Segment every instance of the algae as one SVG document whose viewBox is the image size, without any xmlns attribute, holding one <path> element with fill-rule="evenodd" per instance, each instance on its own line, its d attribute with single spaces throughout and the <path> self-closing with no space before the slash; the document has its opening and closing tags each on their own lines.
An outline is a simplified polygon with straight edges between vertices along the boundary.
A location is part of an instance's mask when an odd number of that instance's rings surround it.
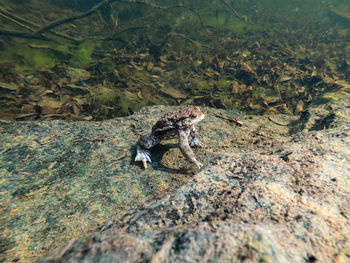
<svg viewBox="0 0 350 263">
<path fill-rule="evenodd" d="M 82 42 L 74 51 L 73 49 L 73 54 L 72 59 L 68 62 L 73 66 L 78 67 L 82 67 L 91 62 L 92 60 L 92 54 L 97 44 L 95 42 L 91 42 L 85 41 L 87 42 Z"/>
<path fill-rule="evenodd" d="M 242 33 L 261 31 L 265 29 L 266 28 L 262 25 L 249 23 L 246 21 L 239 20 L 234 18 L 232 18 L 232 16 L 225 13 L 218 13 L 217 15 L 213 16 L 208 16 L 203 19 L 208 27 L 216 30 L 223 31 L 229 31 L 230 33 L 237 34 L 244 34 Z"/>
<path fill-rule="evenodd" d="M 25 44 L 16 44 L 12 46 L 7 46 L 7 48 L 1 52 L 2 61 L 9 63 L 14 60 L 19 61 L 15 65 L 17 71 L 21 72 L 36 69 L 53 67 L 57 61 L 55 57 L 51 55 L 50 50 L 46 49 L 38 49 L 32 48 Z"/>
<path fill-rule="evenodd" d="M 195 77 L 190 80 L 191 86 L 194 89 L 192 90 L 204 91 L 209 89 L 211 87 L 209 86 L 207 81 L 203 79 L 198 77 Z"/>
<path fill-rule="evenodd" d="M 50 68 L 70 58 L 72 54 L 68 45 L 63 44 L 51 43 L 44 41 L 33 41 L 29 44 L 22 42 L 12 42 L 11 44 L 4 46 L 0 53 L 2 58 L 2 63 L 12 63 L 13 61 L 17 61 L 15 65 L 16 71 L 21 72 L 35 71 L 42 68 Z"/>
<path fill-rule="evenodd" d="M 118 89 L 114 89 L 102 86 L 103 85 L 98 85 L 97 88 L 92 91 L 93 92 L 93 96 L 95 103 L 108 106 L 113 106 L 116 102 L 118 99 L 119 94 L 120 96 L 120 92 Z"/>
</svg>

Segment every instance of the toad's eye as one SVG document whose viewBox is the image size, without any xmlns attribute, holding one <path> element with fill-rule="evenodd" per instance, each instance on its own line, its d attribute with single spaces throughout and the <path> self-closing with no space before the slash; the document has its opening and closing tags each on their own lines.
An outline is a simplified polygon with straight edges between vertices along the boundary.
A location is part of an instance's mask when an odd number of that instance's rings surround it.
<svg viewBox="0 0 350 263">
<path fill-rule="evenodd" d="M 197 118 L 197 115 L 191 115 L 189 116 L 193 119 Z"/>
</svg>

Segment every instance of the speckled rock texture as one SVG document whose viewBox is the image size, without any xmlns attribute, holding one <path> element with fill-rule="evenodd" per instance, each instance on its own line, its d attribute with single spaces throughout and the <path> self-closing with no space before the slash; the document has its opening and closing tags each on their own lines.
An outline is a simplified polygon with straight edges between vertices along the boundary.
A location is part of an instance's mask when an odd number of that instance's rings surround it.
<svg viewBox="0 0 350 263">
<path fill-rule="evenodd" d="M 22 122 L 0 121 L 0 262 L 4 260 L 18 262 L 32 262 L 49 250 L 62 246 L 71 239 L 85 236 L 89 232 L 94 231 L 107 220 L 123 214 L 130 209 L 137 207 L 146 201 L 161 197 L 175 191 L 192 179 L 198 170 L 192 168 L 182 155 L 175 140 L 166 141 L 152 150 L 152 162 L 145 171 L 140 164 L 134 162 L 137 141 L 140 134 L 149 133 L 153 124 L 164 114 L 177 108 L 175 107 L 155 106 L 145 108 L 132 116 L 99 122 L 40 121 Z M 276 141 L 285 140 L 280 130 L 273 130 L 266 118 L 244 116 L 237 112 L 233 112 L 203 108 L 207 116 L 197 127 L 200 138 L 205 145 L 203 149 L 194 149 L 196 157 L 204 164 L 229 151 L 236 151 L 248 147 L 263 147 L 272 141 L 261 135 L 262 130 L 276 137 Z M 234 117 L 244 121 L 244 126 L 238 127 L 223 118 Z"/>
<path fill-rule="evenodd" d="M 38 232 L 44 227 L 51 227 L 52 237 L 28 238 L 28 244 L 39 244 L 51 242 L 51 250 L 66 241 L 65 245 L 44 255 L 38 262 L 317 262 L 350 262 L 350 100 L 343 100 L 333 104 L 314 107 L 303 113 L 300 118 L 284 116 L 246 116 L 233 112 L 204 108 L 207 117 L 199 124 L 198 131 L 206 147 L 194 151 L 198 159 L 206 165 L 201 171 L 192 170 L 176 146 L 176 141 L 164 142 L 152 151 L 153 162 L 146 171 L 132 161 L 135 150 L 134 144 L 139 134 L 148 131 L 159 116 L 173 109 L 168 107 L 148 107 L 133 116 L 99 123 L 51 122 L 18 123 L 2 122 L 1 163 L 2 175 L 1 194 L 8 192 L 11 200 L 6 200 L 3 208 L 13 222 L 21 222 L 21 218 L 11 218 L 15 211 L 13 206 L 36 207 L 36 216 L 28 212 L 23 213 L 23 217 L 43 225 L 39 226 L 26 225 Z M 74 227 L 81 227 L 81 233 L 74 235 L 64 228 L 61 233 L 54 229 L 68 220 L 64 217 L 74 218 Z M 25 180 L 32 180 L 32 185 L 41 185 L 30 189 L 21 187 Z M 244 123 L 240 128 L 225 118 L 234 117 Z M 16 257 L 20 257 L 18 246 L 7 249 L 17 253 Z M 53 226 L 47 219 L 50 214 L 56 220 Z M 23 230 L 18 226 L 17 237 L 23 237 Z M 31 249 L 33 259 L 44 252 L 36 253 Z M 6 229 L 16 228 L 16 224 L 5 225 Z M 10 147 L 13 141 L 18 143 L 16 148 Z M 40 165 L 36 158 L 41 158 L 45 163 Z M 12 160 L 27 156 L 17 163 Z M 44 129 L 48 137 L 40 137 Z M 111 220 L 101 225 L 104 218 Z M 4 160 L 14 163 L 5 165 Z M 6 236 L 10 245 L 11 236 Z M 37 210 L 39 205 L 44 211 Z M 48 150 L 54 151 L 45 155 Z M 37 143 L 31 148 L 31 143 Z"/>
</svg>

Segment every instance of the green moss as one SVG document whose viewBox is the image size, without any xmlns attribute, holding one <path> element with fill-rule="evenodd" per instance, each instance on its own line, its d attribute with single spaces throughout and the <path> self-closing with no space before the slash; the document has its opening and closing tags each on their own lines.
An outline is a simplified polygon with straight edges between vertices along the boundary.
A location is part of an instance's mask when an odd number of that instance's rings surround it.
<svg viewBox="0 0 350 263">
<path fill-rule="evenodd" d="M 107 117 L 118 116 L 124 116 L 129 115 L 131 111 L 137 112 L 142 106 L 145 106 L 147 102 L 140 100 L 137 95 L 131 92 L 114 88 L 105 87 L 100 85 L 93 91 L 94 101 L 94 106 L 99 109 L 100 113 Z"/>
<path fill-rule="evenodd" d="M 16 70 L 21 72 L 23 71 L 36 69 L 53 67 L 56 63 L 56 59 L 54 55 L 52 55 L 49 49 L 41 49 L 31 48 L 25 45 L 17 45 L 12 48 L 8 49 L 6 53 L 7 53 L 4 59 L 12 62 L 16 60 Z"/>
<path fill-rule="evenodd" d="M 120 96 L 116 105 L 116 114 L 119 116 L 124 116 L 129 115 L 131 111 L 135 112 L 139 110 L 142 107 L 146 105 L 146 102 L 142 102 L 137 96 L 137 95 L 128 91 L 124 91 Z"/>
<path fill-rule="evenodd" d="M 253 91 L 252 98 L 254 101 L 261 101 L 261 99 L 265 97 L 264 89 L 261 87 L 254 87 Z"/>
<path fill-rule="evenodd" d="M 223 91 L 223 92 L 227 90 L 230 84 L 230 81 L 226 79 L 222 78 L 223 79 L 220 79 L 217 81 L 215 85 L 216 85 L 216 87 L 219 91 Z"/>
<path fill-rule="evenodd" d="M 91 56 L 95 48 L 95 43 L 91 42 L 82 42 L 77 49 L 73 51 L 73 56 L 70 62 L 71 65 L 77 67 L 83 66 L 87 64 L 92 61 L 92 60 Z"/>
<path fill-rule="evenodd" d="M 190 80 L 192 88 L 196 90 L 202 91 L 203 90 L 208 90 L 208 88 L 209 86 L 207 81 L 199 78 L 194 78 Z"/>
<path fill-rule="evenodd" d="M 98 86 L 93 92 L 94 100 L 97 105 L 113 106 L 118 100 L 118 96 L 120 93 L 120 91 L 116 89 L 113 89 L 102 86 Z"/>
<path fill-rule="evenodd" d="M 57 51 L 58 53 L 62 53 L 60 54 L 65 57 L 70 55 L 71 53 L 68 46 L 67 45 L 59 44 L 54 46 L 53 45 L 53 49 Z"/>
<path fill-rule="evenodd" d="M 31 52 L 25 55 L 30 64 L 31 64 L 36 68 L 40 68 L 45 67 L 47 68 L 52 67 L 55 65 L 55 61 L 56 62 L 54 57 L 50 56 L 49 52 L 45 52 L 38 50 L 32 50 Z"/>
<path fill-rule="evenodd" d="M 217 30 L 226 30 L 236 34 L 242 33 L 263 30 L 263 28 L 261 25 L 251 24 L 244 21 L 235 19 L 231 15 L 229 16 L 222 14 L 219 15 L 206 17 L 204 20 L 207 26 L 211 27 Z"/>
<path fill-rule="evenodd" d="M 71 55 L 71 53 L 68 46 L 63 44 L 56 44 L 48 42 L 42 41 L 30 41 L 30 43 L 28 44 L 16 42 L 9 43 L 8 45 L 4 45 L 1 49 L 0 54 L 2 62 L 14 64 L 17 72 L 31 71 L 36 70 L 42 68 L 49 68 L 53 66 L 61 61 L 67 60 Z"/>
</svg>

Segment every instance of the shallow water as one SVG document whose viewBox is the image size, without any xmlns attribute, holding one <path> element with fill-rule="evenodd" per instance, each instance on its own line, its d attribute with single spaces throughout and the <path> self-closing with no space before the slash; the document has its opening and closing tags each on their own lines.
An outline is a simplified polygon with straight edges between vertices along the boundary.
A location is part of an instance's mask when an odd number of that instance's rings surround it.
<svg viewBox="0 0 350 263">
<path fill-rule="evenodd" d="M 1 33 L 0 93 L 1 97 L 0 118 L 16 120 L 49 119 L 97 120 L 129 115 L 146 105 L 163 104 L 177 105 L 186 104 L 205 105 L 218 108 L 244 110 L 251 113 L 275 113 L 298 114 L 314 102 L 322 102 L 348 95 L 350 67 L 349 55 L 350 51 L 349 41 L 350 5 L 344 1 L 225 1 L 184 1 L 175 5 L 163 0 L 145 4 L 111 2 L 103 5 L 96 1 L 50 1 L 46 3 L 33 0 L 29 3 L 22 1 L 3 1 L 1 5 L 1 21 L 4 26 Z"/>
</svg>

